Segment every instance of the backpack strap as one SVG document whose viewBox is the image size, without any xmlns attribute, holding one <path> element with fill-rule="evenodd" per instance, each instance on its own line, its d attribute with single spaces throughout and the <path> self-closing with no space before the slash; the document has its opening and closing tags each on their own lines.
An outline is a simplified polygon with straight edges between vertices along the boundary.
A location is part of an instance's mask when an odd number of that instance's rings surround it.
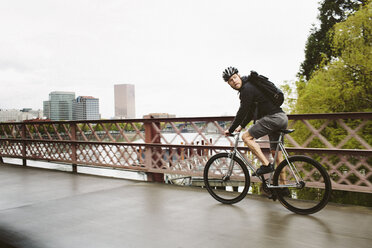
<svg viewBox="0 0 372 248">
<path fill-rule="evenodd" d="M 254 102 L 255 106 L 255 108 L 253 118 L 253 124 L 255 124 L 257 119 L 258 113 L 258 102 Z"/>
</svg>

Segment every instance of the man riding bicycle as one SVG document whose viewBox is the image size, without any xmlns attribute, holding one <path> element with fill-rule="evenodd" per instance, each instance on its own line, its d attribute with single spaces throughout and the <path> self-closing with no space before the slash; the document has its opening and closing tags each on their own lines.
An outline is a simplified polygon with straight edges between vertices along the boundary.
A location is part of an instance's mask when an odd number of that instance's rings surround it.
<svg viewBox="0 0 372 248">
<path fill-rule="evenodd" d="M 280 135 L 278 131 L 282 129 L 286 129 L 288 124 L 288 117 L 281 108 L 273 103 L 256 85 L 251 82 L 251 78 L 246 76 L 240 77 L 236 68 L 232 67 L 229 67 L 223 71 L 223 79 L 234 89 L 240 92 L 240 106 L 235 118 L 230 128 L 224 132 L 226 136 L 234 132 L 240 132 L 252 119 L 257 120 L 242 137 L 244 142 L 257 158 L 261 161 L 262 165 L 256 172 L 258 176 L 275 171 L 274 167 L 268 160 L 255 140 L 268 134 L 270 141 L 278 141 Z M 273 143 L 270 143 L 270 149 L 274 157 L 277 144 Z M 279 151 L 276 161 L 278 165 L 283 159 L 282 151 Z"/>
</svg>

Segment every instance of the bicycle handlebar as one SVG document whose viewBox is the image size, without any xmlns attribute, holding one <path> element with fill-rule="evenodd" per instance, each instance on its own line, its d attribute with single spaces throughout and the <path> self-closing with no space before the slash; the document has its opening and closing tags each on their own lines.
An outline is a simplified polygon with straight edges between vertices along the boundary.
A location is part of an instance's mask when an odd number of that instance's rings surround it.
<svg viewBox="0 0 372 248">
<path fill-rule="evenodd" d="M 240 134 L 240 132 L 236 132 L 234 133 L 230 133 L 227 135 L 225 136 L 231 137 L 235 137 L 235 136 Z"/>
</svg>

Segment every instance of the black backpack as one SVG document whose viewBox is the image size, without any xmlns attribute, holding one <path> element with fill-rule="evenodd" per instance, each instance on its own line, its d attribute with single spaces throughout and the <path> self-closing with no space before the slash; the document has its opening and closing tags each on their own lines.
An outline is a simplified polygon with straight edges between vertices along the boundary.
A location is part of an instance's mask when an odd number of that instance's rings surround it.
<svg viewBox="0 0 372 248">
<path fill-rule="evenodd" d="M 257 86 L 274 104 L 279 107 L 283 104 L 284 100 L 284 95 L 282 91 L 277 87 L 276 87 L 274 83 L 270 82 L 268 78 L 264 76 L 260 75 L 256 72 L 255 71 L 251 71 L 251 73 L 248 78 L 248 80 Z"/>
</svg>

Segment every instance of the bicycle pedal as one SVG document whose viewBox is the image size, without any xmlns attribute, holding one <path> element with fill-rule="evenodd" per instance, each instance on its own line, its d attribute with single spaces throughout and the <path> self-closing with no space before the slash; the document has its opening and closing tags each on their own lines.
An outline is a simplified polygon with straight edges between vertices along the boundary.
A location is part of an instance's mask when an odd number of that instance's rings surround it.
<svg viewBox="0 0 372 248">
<path fill-rule="evenodd" d="M 262 188 L 263 192 L 262 191 L 263 195 L 264 195 L 269 199 L 273 199 L 275 202 L 276 198 L 276 194 L 275 196 L 272 191 L 266 187 L 264 187 Z M 275 197 L 275 201 L 274 199 Z"/>
</svg>

